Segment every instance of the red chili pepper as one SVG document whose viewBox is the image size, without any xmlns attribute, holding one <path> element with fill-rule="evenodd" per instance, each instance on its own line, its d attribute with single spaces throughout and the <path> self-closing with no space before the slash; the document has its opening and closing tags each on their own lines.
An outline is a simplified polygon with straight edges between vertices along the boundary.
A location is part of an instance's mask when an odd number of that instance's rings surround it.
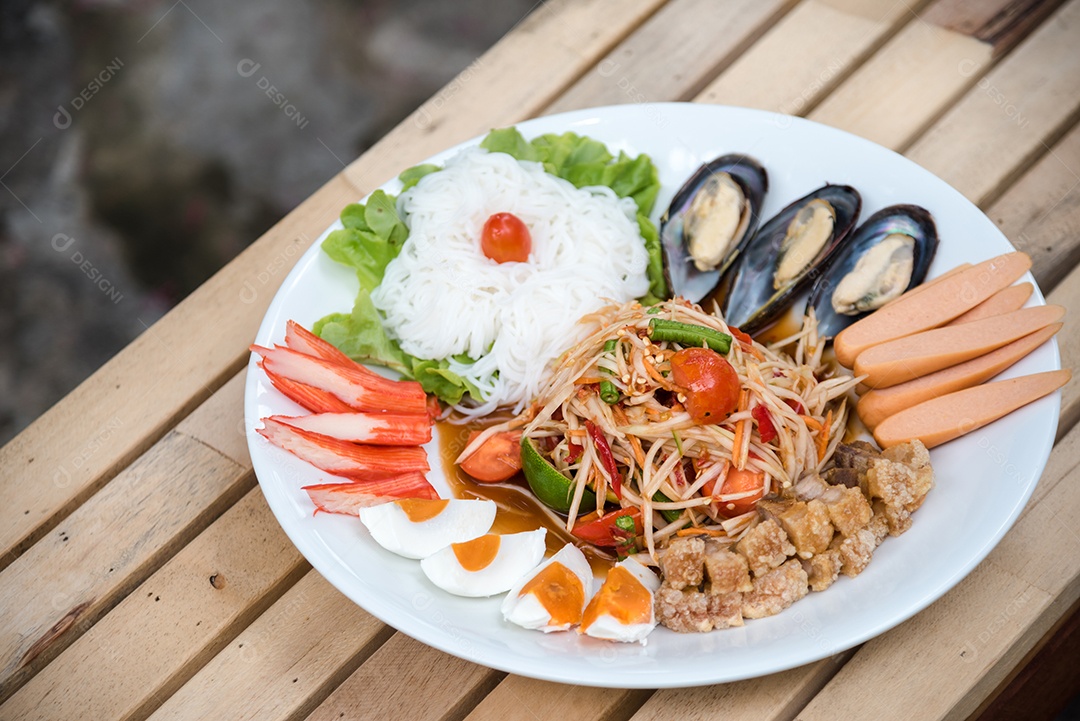
<svg viewBox="0 0 1080 721">
<path fill-rule="evenodd" d="M 612 489 L 617 498 L 621 500 L 621 491 L 622 479 L 620 475 L 611 449 L 603 433 L 596 424 L 589 420 L 585 420 L 586 430 L 593 441 L 602 464 L 610 477 Z"/>
<path fill-rule="evenodd" d="M 567 463 L 576 463 L 580 458 L 584 449 L 583 446 L 572 441 L 568 441 L 568 448 Z"/>
<path fill-rule="evenodd" d="M 640 510 L 636 509 L 620 508 L 590 522 L 574 526 L 572 532 L 574 536 L 594 545 L 602 547 L 622 547 L 633 543 L 636 535 L 644 532 Z M 617 520 L 624 517 L 631 519 L 634 525 L 634 531 L 621 528 L 617 525 Z"/>
<path fill-rule="evenodd" d="M 759 435 L 762 443 L 767 443 L 776 438 L 777 432 L 768 411 L 764 405 L 758 405 L 752 409 L 751 413 L 758 426 Z"/>
<path fill-rule="evenodd" d="M 752 339 L 750 335 L 733 326 L 728 326 L 728 329 L 733 337 L 743 344 L 752 345 Z"/>
<path fill-rule="evenodd" d="M 805 409 L 802 403 L 799 401 L 791 399 L 784 399 L 786 404 L 797 414 L 801 415 L 805 415 Z"/>
</svg>

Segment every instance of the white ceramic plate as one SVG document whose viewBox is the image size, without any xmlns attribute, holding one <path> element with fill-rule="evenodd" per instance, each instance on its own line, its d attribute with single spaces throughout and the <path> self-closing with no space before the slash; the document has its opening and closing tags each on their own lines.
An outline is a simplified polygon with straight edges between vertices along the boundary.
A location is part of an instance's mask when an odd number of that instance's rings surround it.
<svg viewBox="0 0 1080 721">
<path fill-rule="evenodd" d="M 272 445 L 253 432 L 261 417 L 276 413 L 298 413 L 298 408 L 273 389 L 252 358 L 247 379 L 245 411 L 251 457 L 268 504 L 293 543 L 322 575 L 359 605 L 392 626 L 426 644 L 480 664 L 540 679 L 593 686 L 658 688 L 709 684 L 759 676 L 804 664 L 855 646 L 908 619 L 952 588 L 985 557 L 1014 522 L 1035 487 L 1052 446 L 1060 402 L 1058 393 L 932 452 L 937 482 L 906 535 L 886 540 L 865 572 L 853 579 L 842 577 L 826 592 L 813 593 L 776 617 L 747 622 L 743 628 L 682 635 L 657 627 L 645 646 L 609 644 L 567 633 L 546 635 L 504 623 L 498 610 L 500 600 L 451 597 L 429 583 L 416 563 L 378 548 L 357 519 L 327 514 L 316 515 L 301 486 L 334 480 Z M 523 122 L 518 127 L 527 138 L 550 132 L 572 131 L 604 141 L 612 151 L 649 154 L 657 165 L 663 187 L 653 217 L 660 215 L 677 188 L 701 163 L 728 152 L 743 152 L 757 157 L 768 170 L 770 182 L 763 219 L 824 182 L 851 184 L 863 193 L 863 218 L 885 205 L 902 202 L 924 205 L 936 218 L 942 242 L 930 272 L 931 278 L 964 261 L 979 261 L 1014 249 L 990 220 L 956 190 L 907 159 L 866 140 L 798 118 L 738 108 L 676 103 L 632 105 L 584 110 Z M 271 304 L 255 341 L 264 345 L 282 341 L 287 319 L 308 326 L 327 313 L 351 309 L 357 287 L 353 272 L 330 261 L 315 243 L 298 261 Z M 1007 377 L 1060 368 L 1057 345 L 1050 342 L 1009 370 Z M 447 488 L 434 443 L 431 482 L 445 495 Z M 452 148 L 430 160 L 439 164 L 459 149 Z M 391 193 L 400 187 L 396 179 L 382 187 Z M 1037 289 L 1031 303 L 1044 303 Z"/>
</svg>

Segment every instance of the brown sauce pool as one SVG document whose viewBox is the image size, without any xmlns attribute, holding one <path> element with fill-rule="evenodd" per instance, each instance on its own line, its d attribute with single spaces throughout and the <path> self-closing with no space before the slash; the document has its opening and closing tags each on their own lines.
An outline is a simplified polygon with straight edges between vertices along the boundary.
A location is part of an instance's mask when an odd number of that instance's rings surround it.
<svg viewBox="0 0 1080 721">
<path fill-rule="evenodd" d="M 549 555 L 555 553 L 567 543 L 574 543 L 582 550 L 595 573 L 605 574 L 615 562 L 615 558 L 575 538 L 544 509 L 528 488 L 523 474 L 519 473 L 507 482 L 494 484 L 478 482 L 462 471 L 454 462 L 466 444 L 469 434 L 502 419 L 492 417 L 486 421 L 463 424 L 441 421 L 437 425 L 441 463 L 453 496 L 462 499 L 485 499 L 497 503 L 497 513 L 491 532 L 505 534 L 531 531 L 543 527 L 547 529 L 546 544 Z"/>
</svg>

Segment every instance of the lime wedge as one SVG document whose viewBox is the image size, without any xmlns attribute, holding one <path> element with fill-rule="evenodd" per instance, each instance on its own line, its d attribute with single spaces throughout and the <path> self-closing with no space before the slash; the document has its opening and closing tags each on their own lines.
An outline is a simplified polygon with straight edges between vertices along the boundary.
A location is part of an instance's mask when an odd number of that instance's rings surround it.
<svg viewBox="0 0 1080 721">
<path fill-rule="evenodd" d="M 530 488 L 540 501 L 557 512 L 564 514 L 569 513 L 574 493 L 574 484 L 542 456 L 528 437 L 523 436 L 521 440 L 522 458 L 522 468 Z M 596 509 L 596 494 L 586 488 L 583 493 L 578 513 L 587 513 Z"/>
</svg>

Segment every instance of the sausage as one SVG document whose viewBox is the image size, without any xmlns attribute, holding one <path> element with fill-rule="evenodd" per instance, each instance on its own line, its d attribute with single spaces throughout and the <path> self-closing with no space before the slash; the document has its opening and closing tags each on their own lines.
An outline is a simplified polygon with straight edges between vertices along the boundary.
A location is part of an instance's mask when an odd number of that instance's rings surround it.
<svg viewBox="0 0 1080 721">
<path fill-rule="evenodd" d="M 981 385 L 952 393 L 924 402 L 886 418 L 874 430 L 874 437 L 883 448 L 894 446 L 917 438 L 931 448 L 980 428 L 1027 404 L 1058 390 L 1070 380 L 1072 374 L 1067 370 L 1056 370 Z"/>
<path fill-rule="evenodd" d="M 898 412 L 939 396 L 980 384 L 1008 368 L 1051 338 L 1062 327 L 1062 323 L 1054 323 L 996 350 L 968 361 L 892 387 L 869 391 L 858 401 L 857 410 L 860 420 L 872 431 L 886 418 Z"/>
<path fill-rule="evenodd" d="M 861 353 L 856 360 L 854 371 L 856 375 L 866 375 L 865 384 L 871 388 L 883 388 L 902 383 L 983 355 L 1061 319 L 1065 312 L 1063 307 L 1054 305 L 1032 307 L 969 323 L 930 330 L 876 345 Z"/>
<path fill-rule="evenodd" d="M 1031 283 L 1023 283 L 1018 285 L 1010 286 L 996 293 L 985 301 L 950 322 L 946 325 L 956 325 L 1010 312 L 1020 309 L 1025 304 L 1032 294 L 1034 287 Z"/>
<path fill-rule="evenodd" d="M 858 355 L 871 346 L 941 326 L 978 305 L 998 291 L 1010 285 L 1031 267 L 1030 257 L 1026 253 L 1014 252 L 993 258 L 960 271 L 945 279 L 921 289 L 916 288 L 841 331 L 833 341 L 838 361 L 847 368 L 852 368 Z"/>
</svg>

